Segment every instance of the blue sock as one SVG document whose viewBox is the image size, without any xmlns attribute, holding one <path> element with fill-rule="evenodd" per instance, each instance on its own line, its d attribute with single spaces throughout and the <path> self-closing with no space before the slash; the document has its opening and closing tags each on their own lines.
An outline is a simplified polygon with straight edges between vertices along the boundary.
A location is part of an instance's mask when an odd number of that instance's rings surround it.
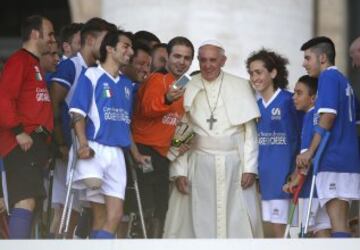
<svg viewBox="0 0 360 250">
<path fill-rule="evenodd" d="M 95 239 L 96 234 L 100 231 L 98 230 L 92 230 L 89 235 L 89 239 Z"/>
<path fill-rule="evenodd" d="M 32 218 L 33 213 L 30 211 L 26 209 L 18 208 L 13 208 L 11 211 L 11 215 L 9 221 L 9 238 L 12 239 L 29 239 L 30 237 L 31 230 Z"/>
<path fill-rule="evenodd" d="M 349 238 L 351 237 L 351 233 L 347 232 L 332 232 L 331 235 L 332 238 Z"/>
<path fill-rule="evenodd" d="M 97 239 L 114 239 L 115 237 L 115 235 L 107 231 L 103 230 L 98 230 L 100 231 L 96 231 L 98 232 L 96 233 L 94 238 Z"/>
</svg>

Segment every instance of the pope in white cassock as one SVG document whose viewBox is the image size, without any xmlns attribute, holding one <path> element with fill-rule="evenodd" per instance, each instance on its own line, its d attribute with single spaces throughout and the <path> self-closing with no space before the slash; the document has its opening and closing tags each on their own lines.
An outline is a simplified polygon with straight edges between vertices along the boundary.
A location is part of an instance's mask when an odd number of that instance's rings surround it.
<svg viewBox="0 0 360 250">
<path fill-rule="evenodd" d="M 193 129 L 196 135 L 190 150 L 173 161 L 170 168 L 170 178 L 174 183 L 171 193 L 165 227 L 164 238 L 251 238 L 263 236 L 259 204 L 255 182 L 257 171 L 258 144 L 255 120 L 260 115 L 254 94 L 249 84 L 246 80 L 224 72 L 220 69 L 224 66 L 226 59 L 225 52 L 220 43 L 214 40 L 205 41 L 200 47 L 198 57 L 201 73 L 193 77 L 186 87 L 184 98 L 184 105 L 186 113 L 184 118 Z"/>
</svg>

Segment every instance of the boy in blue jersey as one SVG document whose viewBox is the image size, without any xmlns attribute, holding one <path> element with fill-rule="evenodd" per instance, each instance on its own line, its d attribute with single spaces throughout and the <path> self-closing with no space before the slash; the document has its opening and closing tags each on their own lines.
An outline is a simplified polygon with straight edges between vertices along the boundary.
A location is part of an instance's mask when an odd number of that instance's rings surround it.
<svg viewBox="0 0 360 250">
<path fill-rule="evenodd" d="M 100 51 L 100 65 L 86 70 L 80 77 L 70 104 L 70 112 L 72 113 L 75 130 L 79 144 L 77 152 L 78 159 L 74 175 L 74 188 L 83 190 L 84 200 L 90 202 L 94 216 L 92 238 L 113 238 L 123 213 L 123 205 L 126 182 L 126 172 L 123 148 L 130 148 L 132 144 L 130 129 L 130 119 L 135 85 L 125 75 L 119 75 L 120 67 L 128 63 L 133 53 L 130 33 L 119 31 L 111 31 L 106 34 L 101 44 Z M 146 157 L 136 152 L 133 157 L 139 162 L 145 163 Z"/>
<path fill-rule="evenodd" d="M 318 198 L 321 206 L 325 206 L 331 222 L 332 228 L 332 237 L 351 237 L 348 224 L 349 206 L 351 200 L 356 200 L 360 198 L 360 163 L 356 130 L 355 107 L 354 94 L 349 82 L 343 74 L 334 66 L 335 62 L 335 47 L 333 42 L 328 37 L 316 37 L 303 44 L 300 50 L 304 51 L 304 57 L 303 66 L 311 77 L 319 77 L 318 88 L 318 94 L 315 104 L 314 133 L 308 150 L 297 156 L 296 162 L 298 168 L 309 168 L 311 159 L 313 158 L 325 131 L 330 131 L 331 135 L 326 148 L 323 153 L 317 176 L 316 187 Z"/>
<path fill-rule="evenodd" d="M 253 53 L 247 60 L 247 67 L 250 77 L 251 84 L 260 96 L 258 104 L 261 113 L 261 117 L 257 125 L 259 141 L 259 155 L 258 159 L 259 171 L 260 190 L 262 198 L 262 210 L 263 220 L 270 223 L 275 237 L 283 237 L 287 220 L 290 201 L 290 195 L 282 191 L 282 186 L 286 182 L 287 176 L 293 171 L 294 162 L 298 147 L 299 132 L 298 128 L 297 115 L 292 99 L 292 93 L 285 90 L 288 83 L 287 77 L 288 73 L 286 66 L 288 60 L 273 52 L 263 49 Z"/>
<path fill-rule="evenodd" d="M 310 145 L 312 137 L 314 133 L 314 127 L 313 123 L 314 117 L 314 107 L 317 89 L 317 79 L 306 75 L 300 77 L 295 86 L 293 98 L 296 110 L 305 112 L 303 120 L 301 139 L 301 153 L 306 151 Z M 320 206 L 318 199 L 314 198 L 312 202 L 309 225 L 309 231 L 313 232 L 316 237 L 330 237 L 331 224 L 325 208 Z M 312 171 L 311 168 L 307 175 L 307 176 L 299 196 L 304 199 L 303 209 L 301 219 L 302 217 L 302 225 L 305 225 L 309 198 L 311 183 Z M 295 170 L 290 181 L 284 186 L 284 192 L 290 192 L 297 184 L 298 177 L 300 173 L 296 170 Z"/>
<path fill-rule="evenodd" d="M 111 30 L 116 30 L 116 26 L 100 18 L 92 18 L 83 25 L 80 33 L 81 47 L 79 52 L 74 56 L 64 60 L 57 66 L 56 72 L 52 75 L 50 87 L 50 93 L 54 115 L 54 139 L 57 146 L 60 157 L 56 161 L 54 173 L 54 178 L 52 202 L 54 208 L 60 207 L 60 211 L 56 212 L 50 231 L 53 233 L 57 232 L 60 221 L 60 216 L 62 208 L 65 202 L 66 192 L 66 169 L 68 158 L 68 152 L 71 145 L 70 126 L 70 117 L 68 113 L 68 106 L 73 95 L 74 90 L 80 75 L 89 66 L 94 65 L 99 58 L 99 50 L 101 42 L 106 33 Z M 71 221 L 69 233 L 69 237 L 72 237 L 74 228 L 77 222 L 77 214 L 81 209 L 77 198 L 76 198 L 73 206 L 75 213 L 73 213 L 74 218 Z"/>
</svg>

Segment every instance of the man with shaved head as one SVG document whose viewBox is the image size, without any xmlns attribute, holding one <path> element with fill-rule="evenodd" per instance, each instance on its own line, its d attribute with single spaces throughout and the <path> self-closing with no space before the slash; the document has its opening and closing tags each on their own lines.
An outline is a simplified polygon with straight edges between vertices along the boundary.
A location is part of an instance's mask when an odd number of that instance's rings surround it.
<svg viewBox="0 0 360 250">
<path fill-rule="evenodd" d="M 171 193 L 165 227 L 165 237 L 170 238 L 250 238 L 262 236 L 262 228 L 260 218 L 259 204 L 256 195 L 255 179 L 257 174 L 257 160 L 258 152 L 257 135 L 255 121 L 259 116 L 259 112 L 254 95 L 248 82 L 245 80 L 225 72 L 222 69 L 226 61 L 225 50 L 219 42 L 214 40 L 208 40 L 201 45 L 198 51 L 200 74 L 195 75 L 187 85 L 184 97 L 185 119 L 193 129 L 195 136 L 191 149 L 175 160 L 170 167 L 170 178 L 176 186 Z"/>
</svg>

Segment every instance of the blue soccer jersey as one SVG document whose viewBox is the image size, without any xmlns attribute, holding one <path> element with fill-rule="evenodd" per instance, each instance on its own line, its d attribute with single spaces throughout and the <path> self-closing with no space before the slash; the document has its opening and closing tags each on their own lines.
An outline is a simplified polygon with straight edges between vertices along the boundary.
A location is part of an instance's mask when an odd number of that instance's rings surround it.
<svg viewBox="0 0 360 250">
<path fill-rule="evenodd" d="M 258 102 L 259 108 L 261 113 L 261 117 L 257 125 L 259 141 L 259 159 L 258 157 L 260 188 L 262 200 L 284 199 L 288 199 L 290 195 L 282 191 L 282 186 L 286 183 L 287 178 L 294 168 L 294 163 L 298 147 L 300 133 L 299 133 L 297 113 L 292 98 L 292 93 L 287 91 L 278 89 L 266 105 L 261 98 Z"/>
<path fill-rule="evenodd" d="M 314 133 L 314 114 L 315 110 L 313 106 L 309 111 L 305 113 L 303 120 L 302 130 L 301 135 L 301 152 L 305 152 L 310 147 L 311 143 Z M 312 167 L 308 171 L 306 179 L 303 185 L 300 195 L 301 198 L 308 198 L 310 193 L 312 174 L 313 174 Z M 317 197 L 315 193 L 313 197 Z"/>
<path fill-rule="evenodd" d="M 56 72 L 52 73 L 51 81 L 54 81 L 60 84 L 69 91 L 65 99 L 65 102 L 61 104 L 60 110 L 60 114 L 62 119 L 62 129 L 65 141 L 69 147 L 71 144 L 70 121 L 69 110 L 69 105 L 73 95 L 75 87 L 78 81 L 80 74 L 88 67 L 83 58 L 81 53 L 77 53 L 77 55 L 73 57 L 69 58 L 63 60 L 58 64 Z"/>
<path fill-rule="evenodd" d="M 128 147 L 131 145 L 130 132 L 130 119 L 135 85 L 126 76 L 122 75 L 114 78 L 109 74 L 99 65 L 98 67 L 92 67 L 86 70 L 79 78 L 70 106 L 70 112 L 75 112 L 87 117 L 86 124 L 86 135 L 88 140 L 95 141 L 101 144 L 111 146 Z"/>
<path fill-rule="evenodd" d="M 336 115 L 336 118 L 333 124 L 330 137 L 326 148 L 323 154 L 319 168 L 319 172 L 355 173 L 360 173 L 360 163 L 357 136 L 356 125 L 355 98 L 352 88 L 348 80 L 338 71 L 336 67 L 330 67 L 319 74 L 318 93 L 315 105 L 315 117 L 314 122 L 317 126 L 319 118 L 321 113 L 331 113 Z"/>
</svg>

